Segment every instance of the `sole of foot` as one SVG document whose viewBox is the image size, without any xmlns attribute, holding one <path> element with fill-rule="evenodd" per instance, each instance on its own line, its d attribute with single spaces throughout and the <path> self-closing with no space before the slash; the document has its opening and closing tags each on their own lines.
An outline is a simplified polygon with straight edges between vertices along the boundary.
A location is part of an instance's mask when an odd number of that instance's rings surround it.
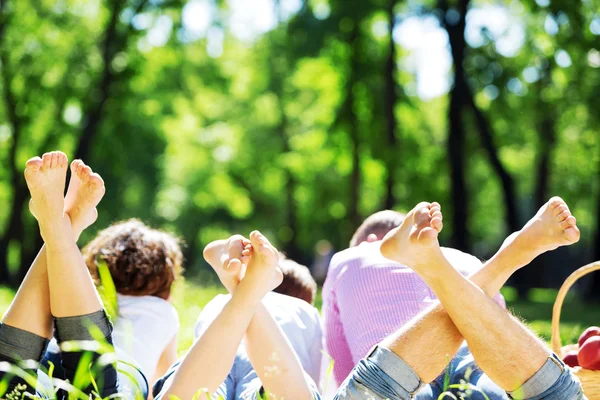
<svg viewBox="0 0 600 400">
<path fill-rule="evenodd" d="M 552 197 L 546 204 L 541 207 L 533 218 L 516 234 L 511 235 L 513 242 L 529 250 L 536 256 L 547 251 L 553 250 L 559 247 L 573 244 L 579 241 L 580 237 L 580 232 L 576 223 L 576 219 L 571 213 L 565 201 L 559 197 Z"/>
<path fill-rule="evenodd" d="M 66 180 L 66 173 L 68 160 L 65 154 L 59 151 L 46 153 L 41 157 L 35 157 L 27 161 L 24 173 L 27 185 L 31 194 L 30 209 L 32 213 L 39 222 L 42 236 L 45 240 L 52 230 L 60 228 L 58 222 L 63 220 L 66 216 L 64 214 L 64 191 Z"/>
<path fill-rule="evenodd" d="M 408 213 L 401 226 L 389 232 L 383 239 L 380 250 L 383 256 L 394 261 L 407 265 L 414 269 L 420 262 L 425 262 L 427 258 L 436 254 L 442 255 L 437 238 L 443 226 L 443 217 L 440 205 L 435 203 L 421 202 Z"/>
<path fill-rule="evenodd" d="M 243 257 L 248 257 L 249 261 L 246 276 L 251 276 L 255 274 L 263 275 L 264 282 L 268 287 L 267 291 L 271 291 L 280 285 L 283 280 L 283 274 L 278 265 L 279 259 L 279 255 L 278 251 L 270 242 L 267 238 L 258 231 L 253 231 L 250 235 L 250 245 L 247 245 L 243 253 Z"/>
<path fill-rule="evenodd" d="M 78 235 L 86 228 L 95 222 L 97 218 L 97 206 L 105 194 L 105 189 L 104 182 L 99 174 L 93 172 L 91 168 L 85 164 L 80 160 L 74 160 L 71 164 L 71 177 L 65 201 L 65 212 L 70 216 L 74 232 Z"/>
</svg>

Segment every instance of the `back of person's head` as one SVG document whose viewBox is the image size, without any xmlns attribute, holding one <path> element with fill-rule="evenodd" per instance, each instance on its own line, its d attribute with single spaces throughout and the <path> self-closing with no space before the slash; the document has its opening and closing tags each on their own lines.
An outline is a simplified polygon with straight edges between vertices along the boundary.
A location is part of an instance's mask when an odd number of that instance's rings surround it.
<svg viewBox="0 0 600 400">
<path fill-rule="evenodd" d="M 292 260 L 280 255 L 279 266 L 283 273 L 283 282 L 276 288 L 272 291 L 282 294 L 294 297 L 303 300 L 312 305 L 316 295 L 317 285 L 309 270 L 306 266 L 299 264 Z"/>
<path fill-rule="evenodd" d="M 98 262 L 105 262 L 111 274 L 117 292 L 124 295 L 141 296 L 153 296 L 165 299 L 169 299 L 172 283 L 181 276 L 183 257 L 178 239 L 172 235 L 162 231 L 150 228 L 138 220 L 132 219 L 117 223 L 101 231 L 83 250 L 84 260 L 94 280 L 99 284 Z"/>
<path fill-rule="evenodd" d="M 391 210 L 384 210 L 375 213 L 368 217 L 359 227 L 354 234 L 350 242 L 350 247 L 354 247 L 357 246 L 363 242 L 371 240 L 381 240 L 391 230 L 401 225 L 405 217 L 404 214 Z"/>
</svg>

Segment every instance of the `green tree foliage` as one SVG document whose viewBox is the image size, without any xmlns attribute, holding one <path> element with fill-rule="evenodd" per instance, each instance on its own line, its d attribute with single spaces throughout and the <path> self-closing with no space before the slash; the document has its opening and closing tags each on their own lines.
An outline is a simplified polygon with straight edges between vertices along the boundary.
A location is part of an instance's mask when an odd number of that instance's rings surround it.
<svg viewBox="0 0 600 400">
<path fill-rule="evenodd" d="M 442 241 L 484 257 L 492 253 L 511 230 L 517 229 L 551 194 L 561 195 L 570 203 L 584 234 L 580 245 L 552 260 L 542 260 L 538 270 L 517 278 L 517 286 L 553 285 L 578 265 L 600 255 L 600 121 L 596 97 L 600 90 L 600 3 L 596 0 L 565 1 L 463 0 L 418 1 L 264 0 L 262 11 L 269 23 L 255 33 L 236 17 L 242 2 L 201 0 L 0 0 L 0 281 L 18 282 L 41 243 L 27 208 L 28 194 L 21 174 L 25 159 L 59 147 L 91 164 L 108 184 L 97 227 L 134 216 L 179 233 L 187 242 L 188 271 L 197 272 L 203 264 L 200 250 L 209 240 L 256 228 L 266 231 L 292 257 L 309 264 L 317 242 L 328 239 L 336 249 L 343 248 L 362 219 L 374 211 L 390 206 L 405 211 L 420 200 L 440 200 L 447 215 Z M 417 22 L 442 35 L 452 67 L 436 97 L 418 96 L 420 70 L 404 26 Z M 207 22 L 196 29 L 190 20 Z"/>
</svg>

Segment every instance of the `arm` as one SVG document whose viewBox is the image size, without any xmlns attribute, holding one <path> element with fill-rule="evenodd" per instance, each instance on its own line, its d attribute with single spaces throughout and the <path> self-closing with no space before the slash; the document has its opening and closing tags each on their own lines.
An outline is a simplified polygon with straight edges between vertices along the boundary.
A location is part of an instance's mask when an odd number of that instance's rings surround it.
<svg viewBox="0 0 600 400">
<path fill-rule="evenodd" d="M 290 398 L 301 399 L 312 399 L 312 392 L 304 374 L 302 366 L 294 350 L 282 330 L 263 304 L 261 303 L 246 333 L 245 344 L 250 360 L 266 391 L 277 399 L 286 399 Z"/>
<path fill-rule="evenodd" d="M 265 389 L 269 394 L 278 397 L 299 399 L 304 398 L 312 398 L 312 393 L 298 358 L 283 332 L 264 305 L 260 303 L 246 333 L 245 345 L 251 362 Z M 231 292 L 235 293 L 236 287 L 246 273 L 244 265 L 249 262 L 248 269 L 250 276 L 261 269 L 277 269 L 278 257 L 277 251 L 260 233 L 255 232 L 251 233 L 252 243 L 239 235 L 232 236 L 229 240 L 216 241 L 208 245 L 204 252 L 205 258 L 215 270 L 224 286 Z M 270 258 L 255 251 L 263 245 L 270 249 Z M 242 263 L 231 265 L 230 260 L 242 260 Z"/>
<path fill-rule="evenodd" d="M 172 379 L 163 390 L 164 398 L 174 395 L 182 399 L 190 399 L 200 390 L 206 389 L 211 394 L 215 392 L 228 375 L 234 361 L 239 346 L 264 293 L 250 283 L 240 283 L 233 294 L 231 299 L 202 336 L 196 341 L 182 362 Z"/>
<path fill-rule="evenodd" d="M 166 374 L 168 370 L 177 360 L 177 336 L 175 335 L 164 350 L 160 358 L 153 376 L 150 382 L 149 382 L 151 387 L 157 380 Z M 152 398 L 150 393 L 150 400 Z"/>
</svg>

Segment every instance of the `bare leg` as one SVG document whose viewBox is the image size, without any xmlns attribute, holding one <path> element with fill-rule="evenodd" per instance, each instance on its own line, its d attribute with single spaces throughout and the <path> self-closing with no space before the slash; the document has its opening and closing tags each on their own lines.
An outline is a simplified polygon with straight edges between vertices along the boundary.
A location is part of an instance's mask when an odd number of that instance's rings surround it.
<svg viewBox="0 0 600 400">
<path fill-rule="evenodd" d="M 64 211 L 65 202 L 63 198 L 67 164 L 67 157 L 61 152 L 46 153 L 42 158 L 37 157 L 28 161 L 25 173 L 25 177 L 32 196 L 30 207 L 40 226 L 40 232 L 46 244 L 47 265 L 50 294 L 50 306 L 52 313 L 55 317 L 81 316 L 102 310 L 102 305 L 77 245 L 72 231 L 70 218 Z M 83 185 L 98 186 L 104 186 L 99 176 L 90 175 Z"/>
<path fill-rule="evenodd" d="M 2 323 L 10 326 L 28 331 L 42 337 L 50 339 L 53 331 L 46 257 L 46 250 L 44 245 L 29 270 L 9 308 L 3 318 Z M 65 212 L 71 217 L 73 234 L 77 239 L 82 231 L 94 222 L 97 217 L 96 207 L 104 194 L 104 185 L 91 185 L 84 183 L 97 178 L 92 176 L 92 170 L 79 160 L 75 160 L 71 165 L 72 174 L 65 202 Z"/>
<path fill-rule="evenodd" d="M 567 206 L 562 199 L 555 197 L 542 207 L 538 212 L 525 226 L 522 230 L 509 236 L 499 251 L 485 264 L 483 268 L 471 276 L 469 280 L 478 286 L 490 297 L 494 297 L 511 275 L 520 268 L 528 264 L 538 255 L 561 246 L 574 243 L 580 238 L 574 217 L 570 213 Z M 454 355 L 464 340 L 462 335 L 439 302 L 383 341 L 382 346 L 388 348 L 403 358 L 409 365 L 413 366 L 416 372 L 424 382 L 431 382 L 446 368 L 448 360 Z M 399 230 L 395 230 L 388 235 L 382 245 L 382 253 L 388 258 L 398 261 L 399 257 L 396 241 Z M 439 205 L 434 203 L 432 215 L 438 210 Z M 441 221 L 436 227 L 441 230 Z"/>
<path fill-rule="evenodd" d="M 409 215 L 402 226 L 389 234 L 382 245 L 382 253 L 387 257 L 410 266 L 420 275 L 436 294 L 445 308 L 436 307 L 399 332 L 384 341 L 382 346 L 388 347 L 406 361 L 425 382 L 431 381 L 442 371 L 447 362 L 446 354 L 453 355 L 464 337 L 479 365 L 490 378 L 505 390 L 513 390 L 520 386 L 544 364 L 550 353 L 546 346 L 524 326 L 494 303 L 489 296 L 495 295 L 510 274 L 542 252 L 577 241 L 580 236 L 574 220 L 563 201 L 554 197 L 518 234 L 509 239 L 501 251 L 480 271 L 471 278 L 472 282 L 466 280 L 444 258 L 437 242 L 437 234 L 441 228 L 441 214 L 438 204 L 420 203 Z M 483 286 L 483 291 L 476 284 Z"/>
</svg>

